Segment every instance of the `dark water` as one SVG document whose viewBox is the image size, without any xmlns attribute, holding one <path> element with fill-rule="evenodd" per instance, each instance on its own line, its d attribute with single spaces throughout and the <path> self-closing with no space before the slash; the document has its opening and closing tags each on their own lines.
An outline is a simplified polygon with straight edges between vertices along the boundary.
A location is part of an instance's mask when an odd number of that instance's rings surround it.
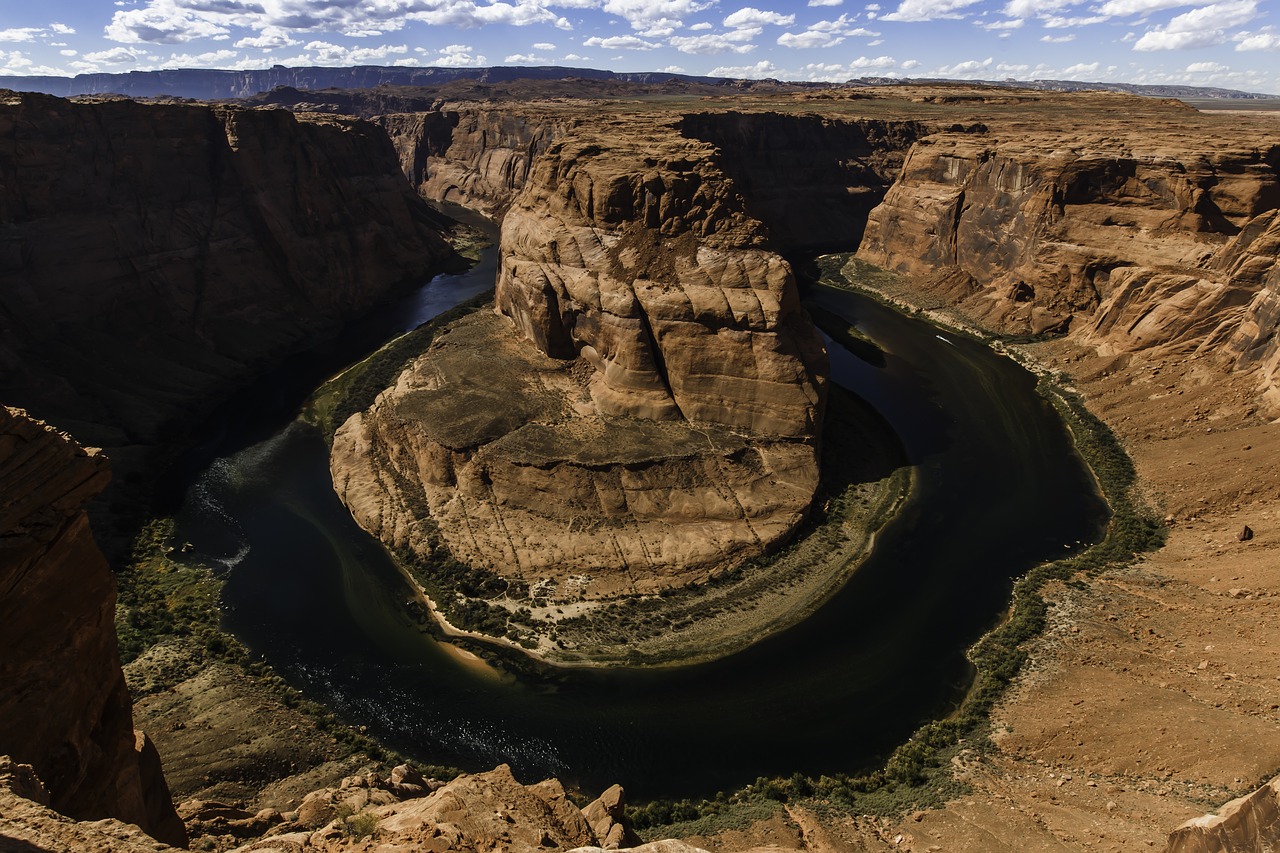
<svg viewBox="0 0 1280 853">
<path fill-rule="evenodd" d="M 179 518 L 179 536 L 196 544 L 196 555 L 228 566 L 225 625 L 306 693 L 419 760 L 483 769 L 507 761 L 526 782 L 551 774 L 592 791 L 620 781 L 634 797 L 703 795 L 748 783 L 762 775 L 819 774 L 863 769 L 926 720 L 946 713 L 962 695 L 970 673 L 962 651 L 999 617 L 1015 575 L 1099 534 L 1105 511 L 1052 408 L 1034 392 L 1034 379 L 1011 361 L 848 292 L 815 286 L 809 296 L 826 309 L 851 321 L 885 352 L 879 367 L 830 344 L 834 380 L 870 401 L 897 430 L 916 469 L 917 495 L 882 533 L 873 555 L 843 590 L 807 621 L 722 661 L 671 670 L 568 671 L 551 680 L 522 680 L 467 665 L 423 635 L 403 606 L 409 592 L 377 543 L 359 531 L 331 490 L 323 440 L 300 421 L 209 466 L 191 489 Z M 420 303 L 441 310 L 492 282 L 491 271 L 434 281 Z"/>
</svg>

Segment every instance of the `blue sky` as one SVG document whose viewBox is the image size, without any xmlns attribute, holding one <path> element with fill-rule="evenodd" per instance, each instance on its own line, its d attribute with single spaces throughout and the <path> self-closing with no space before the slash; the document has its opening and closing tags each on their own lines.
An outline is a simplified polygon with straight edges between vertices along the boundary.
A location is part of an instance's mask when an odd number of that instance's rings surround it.
<svg viewBox="0 0 1280 853">
<path fill-rule="evenodd" d="M 863 76 L 939 76 L 963 79 L 1046 78 L 1219 86 L 1280 94 L 1280 25 L 1270 0 L 836 0 L 648 0 L 146 0 L 57 0 L 41 3 L 5 1 L 0 13 L 0 74 L 61 74 L 183 67 L 242 69 L 284 65 L 445 65 L 556 64 L 627 71 L 668 70 L 694 74 L 836 81 Z"/>
</svg>

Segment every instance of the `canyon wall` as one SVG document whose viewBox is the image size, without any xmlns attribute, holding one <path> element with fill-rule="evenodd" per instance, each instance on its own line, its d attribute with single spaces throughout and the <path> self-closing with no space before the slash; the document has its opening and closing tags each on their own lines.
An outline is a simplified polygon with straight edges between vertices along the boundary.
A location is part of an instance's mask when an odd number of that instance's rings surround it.
<svg viewBox="0 0 1280 853">
<path fill-rule="evenodd" d="M 913 277 L 916 285 L 993 329 L 1010 333 L 1065 332 L 1106 354 L 1145 351 L 1168 354 L 1213 351 L 1229 369 L 1258 369 L 1262 390 L 1273 405 L 1280 405 L 1276 381 L 1276 253 L 1280 199 L 1280 146 L 1255 131 L 1230 140 L 1133 121 L 1130 127 L 1101 127 L 1094 133 L 1045 137 L 1045 132 L 939 133 L 915 144 L 883 203 L 871 213 L 859 257 Z"/>
<path fill-rule="evenodd" d="M 898 174 L 910 146 L 930 130 L 924 123 L 912 120 L 845 119 L 814 114 L 749 113 L 732 111 L 685 114 L 677 125 L 682 135 L 714 144 L 718 162 L 746 198 L 751 213 L 768 227 L 771 245 L 779 250 L 802 253 L 852 250 L 860 243 L 869 212 L 880 203 Z"/>
<path fill-rule="evenodd" d="M 33 766 L 47 788 L 50 805 L 60 813 L 79 819 L 119 818 L 171 844 L 185 844 L 185 831 L 173 808 L 157 754 L 148 737 L 133 729 L 131 703 L 116 650 L 114 578 L 91 534 L 83 505 L 106 486 L 109 476 L 106 460 L 95 451 L 85 451 L 67 437 L 13 409 L 0 407 L 0 650 L 0 753 Z"/>
<path fill-rule="evenodd" d="M 368 411 L 347 421 L 335 438 L 332 466 L 336 488 L 362 526 L 391 543 L 427 553 L 442 539 L 457 559 L 514 577 L 545 578 L 594 597 L 659 589 L 707 577 L 714 570 L 776 547 L 805 519 L 817 482 L 817 441 L 824 401 L 826 362 L 820 339 L 801 309 L 790 266 L 767 248 L 767 229 L 749 214 L 733 181 L 716 167 L 710 146 L 648 123 L 619 118 L 615 127 L 554 142 L 534 165 L 503 219 L 496 305 L 507 326 L 483 318 L 464 321 L 439 338 Z"/>
<path fill-rule="evenodd" d="M 499 220 L 528 180 L 535 160 L 552 142 L 571 133 L 582 120 L 581 116 L 558 115 L 555 111 L 471 107 L 466 109 L 391 114 L 378 117 L 374 120 L 386 130 L 398 152 L 404 174 L 425 199 L 462 205 Z"/>
<path fill-rule="evenodd" d="M 329 332 L 401 287 L 423 280 L 452 254 L 434 227 L 438 219 L 401 179 L 394 150 L 381 130 L 363 121 L 297 117 L 283 110 L 246 110 L 189 105 L 144 105 L 123 100 L 76 104 L 48 96 L 7 94 L 0 98 L 0 232 L 0 400 L 22 406 L 97 446 L 152 444 L 180 431 L 232 388 L 295 348 Z"/>
</svg>

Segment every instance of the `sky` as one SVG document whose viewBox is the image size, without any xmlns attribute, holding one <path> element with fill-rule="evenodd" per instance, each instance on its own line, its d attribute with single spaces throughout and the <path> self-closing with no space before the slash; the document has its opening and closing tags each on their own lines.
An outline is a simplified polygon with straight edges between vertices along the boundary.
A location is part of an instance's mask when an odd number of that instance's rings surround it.
<svg viewBox="0 0 1280 853">
<path fill-rule="evenodd" d="M 942 77 L 960 79 L 1048 79 L 1213 86 L 1280 94 L 1280 23 L 1272 0 L 812 0 L 649 0 L 90 0 L 3 1 L 0 5 L 0 75 L 57 75 L 186 67 L 240 69 L 309 65 L 487 66 L 492 65 L 560 65 L 627 71 L 669 71 L 700 75 L 838 82 L 857 77 Z"/>
</svg>

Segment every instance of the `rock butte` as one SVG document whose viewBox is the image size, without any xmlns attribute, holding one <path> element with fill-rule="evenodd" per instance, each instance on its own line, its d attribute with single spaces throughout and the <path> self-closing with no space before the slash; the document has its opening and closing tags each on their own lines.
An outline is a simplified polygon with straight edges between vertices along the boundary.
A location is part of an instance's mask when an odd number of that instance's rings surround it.
<svg viewBox="0 0 1280 853">
<path fill-rule="evenodd" d="M 801 310 L 790 266 L 768 249 L 764 225 L 747 215 L 732 181 L 715 168 L 710 147 L 669 132 L 634 148 L 624 132 L 554 142 L 536 161 L 503 215 L 496 306 L 505 324 L 477 317 L 454 325 L 366 413 L 352 417 L 335 435 L 332 467 L 336 487 L 360 524 L 390 543 L 429 553 L 438 534 L 458 560 L 509 576 L 564 582 L 571 575 L 590 575 L 584 597 L 650 591 L 708 577 L 709 571 L 764 552 L 792 533 L 804 518 L 818 482 L 816 442 L 823 407 L 826 361 L 819 336 Z"/>
<path fill-rule="evenodd" d="M 839 245 L 818 221 L 802 236 L 785 236 L 786 185 L 849 201 L 822 221 L 866 224 L 861 256 L 907 273 L 894 297 L 1002 331 L 1059 333 L 1059 338 L 1020 347 L 1025 356 L 1069 376 L 1133 451 L 1144 485 L 1169 510 L 1170 544 L 1139 567 L 1052 591 L 1048 630 L 1032 647 L 1032 664 L 995 716 L 994 749 L 957 760 L 955 771 L 972 789 L 945 807 L 898 820 L 823 818 L 792 804 L 782 816 L 705 842 L 718 848 L 1007 850 L 1152 847 L 1174 827 L 1280 766 L 1274 684 L 1276 498 L 1275 451 L 1276 378 L 1278 151 L 1275 118 L 1203 116 L 1174 105 L 1117 96 L 995 92 L 962 87 L 906 87 L 702 101 L 450 105 L 446 110 L 381 118 L 419 191 L 497 213 L 513 211 L 510 257 L 504 257 L 505 313 L 540 347 L 524 347 L 513 330 L 500 340 L 529 365 L 521 413 L 554 404 L 593 427 L 613 418 L 666 432 L 691 412 L 724 440 L 805 446 L 821 411 L 820 381 L 811 402 L 751 409 L 750 427 L 716 421 L 723 404 L 657 361 L 661 333 L 622 337 L 645 347 L 613 351 L 625 311 L 605 311 L 605 293 L 644 306 L 650 284 L 627 262 L 671 241 L 671 274 L 704 250 L 754 257 L 764 270 L 787 245 Z M 46 801 L 89 817 L 108 814 L 161 831 L 139 806 L 160 789 L 147 782 L 120 691 L 108 618 L 111 586 L 87 534 L 80 504 L 105 478 L 101 465 L 30 419 L 6 410 L 1 458 L 21 472 L 22 447 L 35 448 L 33 475 L 6 481 L 3 577 L 43 578 L 78 613 L 75 649 L 90 650 L 71 667 L 51 662 L 67 650 L 21 643 L 43 637 L 25 598 L 0 665 L 39 684 L 43 667 L 94 673 L 85 712 L 33 746 L 94 733 L 100 746 L 65 749 L 90 763 L 54 762 L 41 787 L 31 770 L 0 763 L 0 813 L 5 836 L 44 848 L 156 851 L 159 846 L 117 822 L 76 823 L 40 804 Z M 53 193 L 58 202 L 16 226 L 59 273 L 28 279 L 41 266 L 11 257 L 0 298 L 28 326 L 4 341 L 5 378 L 36 366 L 50 377 L 41 399 L 71 419 L 58 425 L 153 436 L 164 419 L 244 373 L 204 366 L 183 376 L 180 399 L 120 382 L 95 391 L 59 365 L 94 367 L 67 337 L 41 333 L 40 318 L 70 310 L 107 268 L 52 256 L 45 224 L 65 233 L 108 233 L 106 206 L 58 224 L 68 195 Z M 293 120 L 187 106 L 83 105 L 24 95 L 5 99 L 3 119 L 29 137 L 3 187 L 64 174 L 20 158 L 51 155 L 40 134 L 89 117 L 152 129 L 187 123 L 170 147 L 227 137 L 220 115 L 237 117 L 236 152 L 247 150 L 245 127 L 269 127 L 262 163 L 276 163 L 268 139 L 297 132 Z M 472 849 L 494 849 L 492 802 L 482 797 L 468 818 L 463 791 L 506 785 L 497 770 L 413 804 L 386 804 L 418 850 L 462 826 Z M 1274 784 L 1174 833 L 1167 849 L 1183 852 L 1277 843 Z M 583 824 L 543 785 L 498 831 L 564 848 L 588 837 L 562 833 Z M 686 230 L 663 234 L 662 198 L 651 226 L 648 170 L 667 188 L 676 177 L 715 178 L 701 193 L 724 204 L 721 216 L 688 216 L 691 196 L 671 194 Z M 389 191 L 367 214 L 417 207 L 385 176 L 389 150 L 364 126 L 338 121 L 312 132 L 316 152 L 366 137 L 382 152 L 367 180 Z M 235 315 L 234 276 L 219 274 L 196 311 L 164 310 L 165 328 L 207 341 L 224 309 Z M 103 257 L 132 256 L 142 270 L 170 263 L 177 277 L 143 282 L 194 280 L 203 262 L 225 257 L 198 240 L 184 251 L 131 254 L 102 241 Z M 577 125 L 584 110 L 621 134 L 644 128 L 659 155 L 651 167 L 620 139 L 558 162 L 585 139 Z M 122 309 L 109 331 L 132 343 L 147 339 L 158 316 Z M 857 129 L 871 145 L 857 154 L 797 128 Z M 259 849 L 323 849 L 335 839 L 323 833 L 256 842 Z M 600 300 L 562 314 L 563 295 L 578 300 L 583 269 L 594 275 Z M 225 249 L 255 238 L 245 216 L 228 212 Z M 564 343 L 593 348 L 588 369 L 561 366 Z M 718 147 L 710 162 L 679 163 L 681 145 Z M 398 382 L 431 406 L 430 388 L 412 370 Z M 269 206 L 289 228 L 306 220 L 307 207 Z M 547 234 L 577 255 L 554 257 L 530 234 Z M 637 220 L 621 224 L 606 213 L 626 198 Z M 806 170 L 770 151 L 805 150 Z M 749 290 L 763 311 L 772 278 Z M 526 442 L 510 458 L 535 460 L 538 443 Z M 8 707 L 0 733 L 30 712 Z M 289 197 L 268 166 L 257 178 Z M 161 192 L 161 183 L 131 180 L 119 185 Z M 306 299 L 280 303 L 316 319 Z M 6 229 L 22 209 L 6 195 Z M 43 747 L 17 759 L 42 767 Z M 110 728 L 98 725 L 104 706 L 114 709 Z M 137 350 L 120 346 L 123 369 Z M 434 354 L 448 359 L 449 333 Z"/>
</svg>

